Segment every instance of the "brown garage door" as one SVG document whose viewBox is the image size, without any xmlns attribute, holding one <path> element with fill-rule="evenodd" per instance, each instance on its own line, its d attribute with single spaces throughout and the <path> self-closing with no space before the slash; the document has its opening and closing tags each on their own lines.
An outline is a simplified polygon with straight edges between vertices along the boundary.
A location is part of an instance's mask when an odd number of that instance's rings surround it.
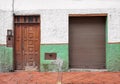
<svg viewBox="0 0 120 84">
<path fill-rule="evenodd" d="M 106 18 L 105 16 L 99 17 L 101 16 L 93 16 L 91 17 L 70 17 L 69 20 L 69 42 L 70 50 L 69 48 L 70 60 L 70 68 L 75 68 L 92 69 L 104 69 L 105 67 L 105 24 Z"/>
</svg>

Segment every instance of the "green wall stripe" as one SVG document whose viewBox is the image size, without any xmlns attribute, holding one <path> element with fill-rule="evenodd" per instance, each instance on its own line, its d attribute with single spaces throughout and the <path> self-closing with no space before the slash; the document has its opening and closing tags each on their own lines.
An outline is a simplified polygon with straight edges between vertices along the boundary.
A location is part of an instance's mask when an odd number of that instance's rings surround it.
<svg viewBox="0 0 120 84">
<path fill-rule="evenodd" d="M 12 48 L 11 48 L 4 46 L 0 46 L 0 71 L 4 71 L 2 72 L 12 70 L 13 66 L 13 59 Z"/>
<path fill-rule="evenodd" d="M 41 46 L 40 51 L 40 60 L 41 68 L 40 66 L 41 71 L 47 71 L 45 70 L 50 71 L 56 71 L 57 70 L 57 66 L 55 65 L 56 66 L 52 65 L 52 62 L 55 60 L 46 60 L 44 59 L 45 55 L 45 53 L 57 53 L 57 57 L 61 59 L 62 61 L 63 59 L 63 63 L 62 70 L 65 71 L 68 69 L 68 45 L 66 44 L 60 45 L 58 44 L 50 45 L 46 44 L 48 45 L 41 45 L 40 48 Z"/>
<path fill-rule="evenodd" d="M 107 61 L 106 64 L 107 62 L 107 69 L 110 71 L 120 71 L 120 44 L 107 44 L 107 59 L 106 57 Z"/>
</svg>

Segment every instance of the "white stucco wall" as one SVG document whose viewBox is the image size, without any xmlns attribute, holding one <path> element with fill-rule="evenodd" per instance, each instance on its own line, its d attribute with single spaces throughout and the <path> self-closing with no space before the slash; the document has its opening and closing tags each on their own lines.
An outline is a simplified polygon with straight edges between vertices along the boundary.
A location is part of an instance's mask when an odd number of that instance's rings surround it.
<svg viewBox="0 0 120 84">
<path fill-rule="evenodd" d="M 7 29 L 12 29 L 12 19 L 13 21 L 12 17 L 12 13 L 8 11 L 4 11 L 0 10 L 0 44 L 6 44 L 6 41 Z"/>
<path fill-rule="evenodd" d="M 120 28 L 120 0 L 89 0 L 91 1 L 85 0 L 23 0 L 25 1 L 18 0 L 14 0 L 16 2 L 14 3 L 15 9 L 15 13 L 18 14 L 40 14 L 41 16 L 41 42 L 42 44 L 61 43 L 68 43 L 68 32 L 69 28 L 68 21 L 68 15 L 71 14 L 91 14 L 108 13 L 108 41 L 111 42 L 120 42 L 120 32 L 119 34 Z M 13 0 L 0 0 L 0 9 L 3 9 L 1 10 L 0 11 L 0 44 L 6 44 L 6 39 L 7 29 L 12 29 L 12 24 L 13 26 L 12 19 L 12 12 L 10 12 L 12 9 L 12 2 Z M 27 11 L 22 11 L 25 10 Z M 5 11 L 2 11 L 3 10 Z"/>
<path fill-rule="evenodd" d="M 81 9 L 94 8 L 92 9 L 97 8 L 112 8 L 110 7 L 114 8 L 119 7 L 120 9 L 120 0 L 14 0 L 15 3 L 14 6 L 15 4 L 15 10 L 29 10 L 33 9 L 31 10 L 42 9 Z M 12 2 L 13 0 L 0 0 L 0 9 L 9 10 L 13 9 L 12 8 Z"/>
<path fill-rule="evenodd" d="M 70 14 L 95 14 L 108 13 L 108 42 L 120 42 L 120 32 L 119 34 L 120 30 L 120 9 L 112 8 L 107 9 L 103 8 L 105 9 L 50 9 L 29 11 L 16 11 L 15 13 L 19 15 L 34 14 L 40 14 L 41 16 L 41 42 L 42 44 L 46 44 L 63 43 L 68 43 L 68 41 L 69 35 L 68 37 L 69 28 L 68 21 L 69 23 L 68 16 Z M 1 29 L 0 34 L 0 44 L 5 44 L 6 42 L 6 32 L 7 34 L 6 30 L 9 29 L 13 28 L 12 27 L 12 16 L 10 12 L 2 12 L 1 11 L 0 16 L 1 17 L 3 18 L 0 18 L 0 23 L 1 23 L 0 28 Z"/>
</svg>

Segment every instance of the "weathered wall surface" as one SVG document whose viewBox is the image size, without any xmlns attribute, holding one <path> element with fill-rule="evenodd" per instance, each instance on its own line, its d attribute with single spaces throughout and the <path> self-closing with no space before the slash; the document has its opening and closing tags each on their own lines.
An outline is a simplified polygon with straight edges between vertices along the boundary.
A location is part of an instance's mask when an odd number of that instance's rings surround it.
<svg viewBox="0 0 120 84">
<path fill-rule="evenodd" d="M 12 48 L 9 48 L 5 46 L 6 42 L 7 29 L 12 29 L 13 25 L 12 27 L 12 13 L 8 11 L 4 11 L 0 10 L 0 71 L 3 71 L 1 72 L 12 70 L 13 64 L 13 53 Z"/>
<path fill-rule="evenodd" d="M 112 71 L 120 71 L 120 44 L 107 44 L 106 57 L 106 62 L 107 68 L 106 66 L 107 70 Z"/>
<path fill-rule="evenodd" d="M 12 48 L 9 48 L 5 46 L 0 46 L 0 72 L 3 71 L 1 72 L 5 72 L 13 69 L 13 59 Z"/>
<path fill-rule="evenodd" d="M 41 56 L 40 63 L 41 67 L 41 71 L 58 71 L 58 67 L 60 67 L 59 64 L 53 62 L 56 60 L 45 60 L 45 59 L 44 56 L 45 58 L 45 53 L 57 53 L 57 58 L 58 58 L 63 61 L 62 71 L 67 71 L 68 69 L 68 44 L 55 44 L 49 45 L 51 44 L 46 45 L 42 44 L 44 45 L 41 45 L 40 56 Z"/>
<path fill-rule="evenodd" d="M 13 25 L 12 27 L 13 24 L 12 19 L 13 21 L 12 16 L 12 12 L 6 11 L 4 11 L 0 10 L 0 44 L 6 44 L 6 39 L 7 29 L 12 29 Z"/>
<path fill-rule="evenodd" d="M 65 10 L 61 9 L 50 9 L 52 10 L 48 9 L 44 10 L 28 11 L 17 11 L 16 14 L 40 14 L 41 16 L 41 40 L 42 38 L 41 43 L 43 44 L 60 43 L 68 43 L 68 39 L 69 25 L 68 26 L 69 22 L 69 14 L 96 14 L 107 13 L 108 15 L 108 41 L 109 43 L 114 42 L 120 42 L 120 32 L 119 34 L 120 28 L 120 10 L 115 8 L 110 8 L 112 9 L 70 9 L 66 10 L 65 8 Z"/>
<path fill-rule="evenodd" d="M 107 13 L 108 15 L 108 19 L 106 29 L 106 64 L 107 70 L 112 71 L 120 71 L 120 51 L 119 53 L 120 47 L 120 43 L 119 45 L 120 39 L 120 9 L 112 8 L 107 9 L 103 8 L 105 9 L 47 9 L 43 10 L 27 11 L 17 11 L 14 13 L 19 15 L 32 14 L 40 14 L 41 16 L 41 48 L 40 52 L 41 58 L 40 63 L 41 61 L 41 71 L 45 71 L 45 69 L 46 67 L 51 70 L 50 66 L 51 67 L 55 67 L 51 65 L 51 61 L 45 60 L 44 61 L 44 56 L 45 52 L 56 52 L 59 58 L 63 60 L 64 61 L 63 68 L 64 66 L 63 70 L 67 70 L 68 69 L 69 61 L 69 45 L 68 47 L 69 41 L 68 42 L 69 36 L 69 14 L 96 14 Z M 3 13 L 1 14 L 0 12 L 0 15 L 2 18 L 4 22 L 0 19 L 0 23 L 2 23 L 0 27 L 1 27 L 0 36 L 0 44 L 6 44 L 6 29 L 12 28 L 12 17 L 11 13 L 5 14 Z M 8 20 L 4 19 L 6 14 L 7 17 L 8 15 Z M 8 48 L 6 47 L 5 51 L 7 51 Z M 9 56 L 12 58 L 12 54 Z M 3 25 L 6 23 L 7 26 Z M 2 53 L 4 51 L 0 51 Z M 11 53 L 12 53 L 12 51 L 10 51 Z M 0 54 L 2 56 L 4 55 Z M 4 63 L 6 63 L 5 60 Z M 60 45 L 55 45 L 58 44 Z M 43 65 L 46 64 L 48 65 Z M 2 35 L 2 39 L 1 37 Z M 5 59 L 7 59 L 6 57 Z M 53 69 L 52 71 L 54 71 Z"/>
<path fill-rule="evenodd" d="M 120 8 L 120 4 L 119 6 L 120 0 L 89 0 L 91 1 L 85 0 L 23 0 L 25 1 L 18 0 L 14 0 L 15 1 L 14 6 L 15 10 L 29 10 L 44 9 L 88 9 L 92 8 L 90 9 L 97 8 Z M 1 0 L 0 3 L 0 9 L 8 10 L 12 10 L 12 2 L 13 0 Z"/>
</svg>

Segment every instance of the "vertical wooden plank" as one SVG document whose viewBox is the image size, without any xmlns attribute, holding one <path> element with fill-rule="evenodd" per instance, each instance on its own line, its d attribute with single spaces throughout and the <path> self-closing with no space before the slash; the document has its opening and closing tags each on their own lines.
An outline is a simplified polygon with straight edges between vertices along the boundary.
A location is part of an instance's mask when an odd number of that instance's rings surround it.
<svg viewBox="0 0 120 84">
<path fill-rule="evenodd" d="M 22 55 L 22 51 L 21 47 L 22 41 L 21 43 L 22 39 L 21 41 L 22 33 L 21 24 L 16 24 L 15 29 L 16 34 L 15 35 L 15 57 L 16 55 L 15 60 L 17 70 L 18 69 L 22 69 L 22 63 L 21 65 Z"/>
</svg>

